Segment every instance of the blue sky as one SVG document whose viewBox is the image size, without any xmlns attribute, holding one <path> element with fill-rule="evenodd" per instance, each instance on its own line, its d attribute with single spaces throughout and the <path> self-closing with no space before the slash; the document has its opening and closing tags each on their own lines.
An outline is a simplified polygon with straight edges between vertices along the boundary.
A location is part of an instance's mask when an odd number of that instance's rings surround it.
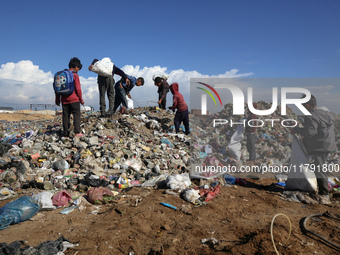
<svg viewBox="0 0 340 255">
<path fill-rule="evenodd" d="M 44 89 L 52 75 L 59 70 L 66 67 L 70 58 L 76 56 L 81 59 L 84 67 L 79 73 L 82 78 L 85 102 L 97 107 L 98 99 L 95 74 L 86 69 L 94 58 L 110 57 L 117 66 L 132 75 L 144 75 L 148 79 L 155 70 L 161 70 L 171 75 L 169 80 L 184 86 L 183 93 L 188 101 L 189 77 L 265 77 L 277 78 L 318 77 L 322 78 L 339 77 L 340 57 L 340 1 L 335 0 L 319 1 L 252 1 L 128 1 L 33 1 L 13 0 L 2 2 L 0 12 L 1 31 L 0 50 L 0 92 L 9 96 L 0 98 L 0 103 L 53 103 L 53 91 Z M 157 92 L 149 78 L 145 86 L 134 94 L 140 105 L 144 105 L 146 96 L 157 102 Z M 39 84 L 41 95 L 31 95 L 33 84 Z M 339 93 L 338 89 L 333 88 L 333 93 Z M 171 103 L 171 95 L 167 99 Z M 12 90 L 14 85 L 19 88 Z"/>
</svg>

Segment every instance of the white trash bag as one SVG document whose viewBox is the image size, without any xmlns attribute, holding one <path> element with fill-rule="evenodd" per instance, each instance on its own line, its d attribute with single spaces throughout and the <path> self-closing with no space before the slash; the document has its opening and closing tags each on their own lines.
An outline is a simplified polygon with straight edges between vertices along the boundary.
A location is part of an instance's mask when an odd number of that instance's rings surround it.
<svg viewBox="0 0 340 255">
<path fill-rule="evenodd" d="M 318 190 L 317 179 L 314 172 L 313 172 L 308 168 L 303 165 L 309 163 L 309 162 L 305 152 L 306 150 L 304 146 L 298 138 L 294 134 L 291 154 L 290 165 L 291 170 L 288 174 L 288 178 L 286 184 L 285 190 L 290 191 L 302 191 L 309 192 L 313 191 L 317 192 Z"/>
<path fill-rule="evenodd" d="M 156 78 L 159 77 L 165 79 L 163 80 L 167 80 L 169 77 L 169 75 L 167 74 L 154 74 L 152 78 L 154 82 Z"/>
<path fill-rule="evenodd" d="M 241 125 L 240 124 L 232 136 L 229 144 L 227 148 L 227 149 L 231 156 L 235 157 L 235 159 L 240 160 L 242 154 L 241 151 L 241 141 L 243 140 L 244 136 L 244 127 Z"/>
<path fill-rule="evenodd" d="M 106 77 L 112 76 L 112 73 L 114 65 L 110 58 L 107 57 L 100 60 L 95 63 L 94 64 L 91 71 L 95 72 L 96 73 L 101 76 Z"/>
</svg>

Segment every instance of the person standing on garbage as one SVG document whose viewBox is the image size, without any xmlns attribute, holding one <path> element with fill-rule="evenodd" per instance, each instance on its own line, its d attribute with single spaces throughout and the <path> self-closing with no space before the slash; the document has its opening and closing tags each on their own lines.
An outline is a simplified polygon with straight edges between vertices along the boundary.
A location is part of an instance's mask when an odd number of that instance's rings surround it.
<svg viewBox="0 0 340 255">
<path fill-rule="evenodd" d="M 185 129 L 185 134 L 188 135 L 190 134 L 189 125 L 189 118 L 188 107 L 185 101 L 183 96 L 179 91 L 179 87 L 178 83 L 172 83 L 170 86 L 170 90 L 173 95 L 173 103 L 172 107 L 169 107 L 170 110 L 171 108 L 174 113 L 177 108 L 177 111 L 174 118 L 174 120 L 175 130 L 177 134 L 179 131 L 180 126 L 181 122 L 183 122 Z"/>
<path fill-rule="evenodd" d="M 113 66 L 112 76 L 105 77 L 100 75 L 98 75 L 97 81 L 98 85 L 99 95 L 100 113 L 101 113 L 100 117 L 106 117 L 107 115 L 111 115 L 114 113 L 113 108 L 114 108 L 115 96 L 114 84 L 115 82 L 113 77 L 115 73 L 116 74 L 120 76 L 128 83 L 129 83 L 127 76 L 124 71 L 114 65 Z M 105 112 L 106 108 L 105 92 L 106 93 L 107 93 L 109 104 L 108 112 L 107 113 Z M 92 69 L 94 64 L 99 61 L 98 59 L 94 59 L 88 69 L 90 72 Z"/>
<path fill-rule="evenodd" d="M 255 146 L 257 138 L 256 129 L 256 121 L 249 121 L 252 120 L 256 120 L 258 116 L 251 112 L 250 111 L 248 107 L 248 113 L 246 119 L 247 119 L 246 123 L 245 132 L 247 141 L 246 146 L 247 150 L 249 154 L 249 158 L 247 161 L 248 164 L 255 164 L 256 154 L 256 148 Z M 255 109 L 257 108 L 257 104 L 255 103 L 253 103 L 253 105 Z"/>
<path fill-rule="evenodd" d="M 72 113 L 74 120 L 74 128 L 75 136 L 82 136 L 80 127 L 81 115 L 80 104 L 85 105 L 82 97 L 82 93 L 81 86 L 78 74 L 77 75 L 78 71 L 82 69 L 82 65 L 80 60 L 75 57 L 70 60 L 69 65 L 69 70 L 72 71 L 74 80 L 74 90 L 72 94 L 67 97 L 58 95 L 55 96 L 55 101 L 56 105 L 60 106 L 60 101 L 62 104 L 62 119 L 64 136 L 69 136 L 70 117 Z"/>
<path fill-rule="evenodd" d="M 326 160 L 329 153 L 336 150 L 337 148 L 335 140 L 334 122 L 334 114 L 327 109 L 317 107 L 317 102 L 315 97 L 311 94 L 311 99 L 303 105 L 312 115 L 305 115 L 304 118 L 303 128 L 295 127 L 292 133 L 297 133 L 303 136 L 303 142 L 307 150 L 308 154 L 312 156 L 313 160 L 314 173 L 315 173 L 317 180 L 319 192 L 319 204 L 330 204 L 331 202 L 329 196 L 327 173 L 323 171 L 326 164 Z"/>
<path fill-rule="evenodd" d="M 156 77 L 154 81 L 154 84 L 158 87 L 158 91 L 157 92 L 159 95 L 158 103 L 160 108 L 165 110 L 166 108 L 166 98 L 167 94 L 169 91 L 169 85 L 166 79 L 160 77 Z"/>
<path fill-rule="evenodd" d="M 141 77 L 137 78 L 127 75 L 127 79 L 126 82 L 124 78 L 123 78 L 115 84 L 115 100 L 114 104 L 113 113 L 115 113 L 118 107 L 122 104 L 122 113 L 124 113 L 127 108 L 127 102 L 126 97 L 127 95 L 130 99 L 131 97 L 130 92 L 134 87 L 135 86 L 143 86 L 144 84 L 144 78 Z"/>
</svg>

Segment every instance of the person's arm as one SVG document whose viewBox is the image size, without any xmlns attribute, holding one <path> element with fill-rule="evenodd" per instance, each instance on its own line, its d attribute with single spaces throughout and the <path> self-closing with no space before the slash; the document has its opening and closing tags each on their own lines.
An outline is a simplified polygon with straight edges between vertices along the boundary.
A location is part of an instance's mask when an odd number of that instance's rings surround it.
<svg viewBox="0 0 340 255">
<path fill-rule="evenodd" d="M 58 106 L 60 106 L 60 95 L 55 94 L 55 104 Z"/>
<path fill-rule="evenodd" d="M 114 65 L 112 73 L 112 75 L 116 74 L 122 77 L 122 78 L 128 86 L 130 83 L 130 82 L 127 76 L 124 71 L 119 68 L 118 67 Z"/>
<path fill-rule="evenodd" d="M 173 102 L 172 111 L 175 112 L 175 108 L 176 109 L 178 104 L 178 100 L 177 96 L 174 96 L 173 98 Z"/>
<path fill-rule="evenodd" d="M 165 97 L 166 97 L 167 91 L 167 84 L 168 86 L 167 82 L 163 80 L 162 85 L 161 83 L 162 89 L 161 87 L 162 94 L 161 98 L 160 98 L 158 103 L 160 104 Z"/>
<path fill-rule="evenodd" d="M 81 104 L 84 105 L 84 102 L 82 98 L 82 93 L 81 86 L 78 74 L 74 73 L 73 72 L 74 78 L 75 92 L 78 97 Z"/>
</svg>

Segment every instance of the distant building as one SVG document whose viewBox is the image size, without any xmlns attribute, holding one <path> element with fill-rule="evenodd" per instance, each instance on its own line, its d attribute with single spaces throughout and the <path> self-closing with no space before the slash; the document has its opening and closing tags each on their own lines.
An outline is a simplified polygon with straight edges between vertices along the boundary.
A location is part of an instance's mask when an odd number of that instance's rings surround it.
<svg viewBox="0 0 340 255">
<path fill-rule="evenodd" d="M 1 107 L 0 105 L 0 110 L 3 111 L 14 111 L 14 108 L 12 107 Z"/>
</svg>

